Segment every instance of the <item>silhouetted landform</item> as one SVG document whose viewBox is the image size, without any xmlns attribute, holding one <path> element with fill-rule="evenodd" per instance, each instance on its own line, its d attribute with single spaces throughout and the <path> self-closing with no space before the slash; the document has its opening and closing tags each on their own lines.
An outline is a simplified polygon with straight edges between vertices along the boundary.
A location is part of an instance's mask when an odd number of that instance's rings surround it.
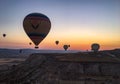
<svg viewBox="0 0 120 84">
<path fill-rule="evenodd" d="M 100 51 L 97 53 L 91 52 L 87 52 L 69 53 L 35 53 L 30 55 L 25 61 L 20 64 L 12 66 L 9 70 L 5 70 L 0 72 L 0 84 L 120 84 L 120 49 L 114 49 L 116 50 Z"/>
<path fill-rule="evenodd" d="M 65 52 L 64 50 L 42 50 L 36 49 L 38 50 L 34 49 L 2 49 L 1 47 L 0 52 L 0 58 L 19 58 L 17 57 L 21 58 L 25 58 L 29 56 L 30 54 L 35 53 L 75 53 L 80 51 L 77 50 L 70 50 Z M 20 50 L 22 50 L 21 52 L 20 54 Z"/>
<path fill-rule="evenodd" d="M 24 48 L 22 53 L 18 52 L 21 50 L 19 49 L 0 49 L 0 58 L 24 58 L 28 57 L 31 53 L 26 52 L 30 49 L 25 49 L 24 51 Z"/>
</svg>

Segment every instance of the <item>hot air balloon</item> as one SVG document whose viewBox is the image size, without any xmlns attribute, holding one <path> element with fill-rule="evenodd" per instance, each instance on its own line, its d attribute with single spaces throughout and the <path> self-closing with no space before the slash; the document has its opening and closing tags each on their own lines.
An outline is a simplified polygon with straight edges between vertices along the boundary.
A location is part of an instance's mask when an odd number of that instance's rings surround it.
<svg viewBox="0 0 120 84">
<path fill-rule="evenodd" d="M 28 36 L 32 41 L 35 45 L 35 48 L 38 48 L 39 43 L 46 37 L 49 32 L 51 27 L 51 23 L 49 19 L 46 15 L 39 13 L 32 13 L 28 15 L 24 18 L 23 25 L 25 31 Z"/>
<path fill-rule="evenodd" d="M 29 41 L 29 45 L 32 45 L 31 41 L 30 43 Z"/>
<path fill-rule="evenodd" d="M 94 50 L 92 51 L 97 52 L 99 50 L 100 46 L 98 43 L 93 43 L 91 46 L 91 50 Z"/>
<path fill-rule="evenodd" d="M 20 48 L 19 53 L 22 53 L 22 49 L 21 50 Z"/>
<path fill-rule="evenodd" d="M 70 45 L 67 46 L 70 47 Z"/>
<path fill-rule="evenodd" d="M 59 41 L 55 41 L 56 45 L 60 44 L 59 43 Z"/>
<path fill-rule="evenodd" d="M 68 49 L 68 45 L 64 45 L 63 47 L 65 51 Z"/>
<path fill-rule="evenodd" d="M 6 37 L 6 34 L 3 34 L 3 37 Z"/>
</svg>

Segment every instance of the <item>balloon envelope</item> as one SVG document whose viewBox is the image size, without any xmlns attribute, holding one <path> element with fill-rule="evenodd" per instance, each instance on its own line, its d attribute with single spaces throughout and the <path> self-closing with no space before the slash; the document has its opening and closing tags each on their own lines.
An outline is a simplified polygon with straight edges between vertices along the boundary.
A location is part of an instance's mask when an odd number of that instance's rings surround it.
<svg viewBox="0 0 120 84">
<path fill-rule="evenodd" d="M 49 32 L 51 27 L 51 23 L 48 17 L 47 16 L 40 13 L 32 13 L 28 15 L 24 18 L 23 25 L 24 29 L 29 38 L 32 40 L 36 47 L 34 48 L 38 48 L 39 43 L 46 37 Z"/>
</svg>

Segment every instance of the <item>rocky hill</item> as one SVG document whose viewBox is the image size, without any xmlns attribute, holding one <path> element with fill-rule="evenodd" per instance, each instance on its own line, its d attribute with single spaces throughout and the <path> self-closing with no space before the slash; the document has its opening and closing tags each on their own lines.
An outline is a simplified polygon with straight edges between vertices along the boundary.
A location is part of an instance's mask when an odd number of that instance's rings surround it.
<svg viewBox="0 0 120 84">
<path fill-rule="evenodd" d="M 0 84 L 120 84 L 120 51 L 118 48 L 117 50 L 103 51 L 97 52 L 99 53 L 88 52 L 70 53 L 55 53 L 39 54 L 41 53 L 31 54 L 29 57 L 26 61 L 18 65 L 12 66 L 11 69 L 0 72 Z"/>
</svg>

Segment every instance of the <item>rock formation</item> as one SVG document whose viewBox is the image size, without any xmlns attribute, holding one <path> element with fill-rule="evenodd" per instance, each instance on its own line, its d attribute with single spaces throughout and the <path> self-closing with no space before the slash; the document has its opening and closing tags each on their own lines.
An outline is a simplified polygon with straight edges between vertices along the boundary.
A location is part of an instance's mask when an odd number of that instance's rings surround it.
<svg viewBox="0 0 120 84">
<path fill-rule="evenodd" d="M 99 52 L 97 55 L 93 53 L 71 53 L 61 54 L 57 53 L 49 54 L 31 54 L 28 59 L 24 62 L 18 65 L 14 66 L 12 66 L 10 70 L 6 71 L 0 73 L 0 84 L 120 84 L 120 62 L 119 58 L 111 56 L 108 54 L 108 50 L 106 54 L 106 52 Z"/>
</svg>

